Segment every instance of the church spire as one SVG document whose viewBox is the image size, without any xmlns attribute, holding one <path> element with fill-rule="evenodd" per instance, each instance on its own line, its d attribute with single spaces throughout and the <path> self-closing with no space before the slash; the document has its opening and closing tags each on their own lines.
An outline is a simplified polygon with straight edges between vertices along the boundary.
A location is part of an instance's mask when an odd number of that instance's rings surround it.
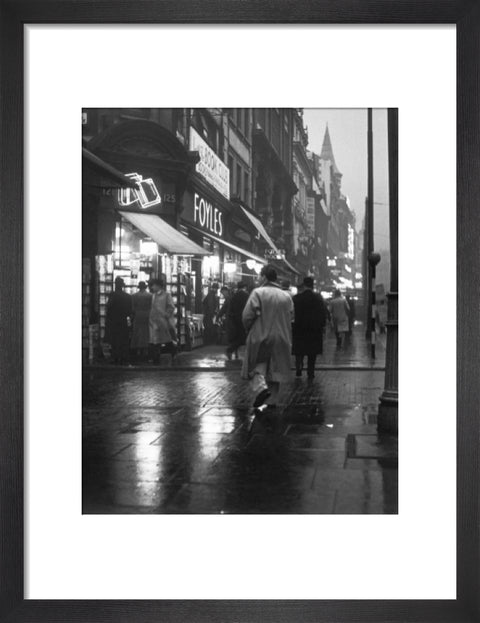
<svg viewBox="0 0 480 623">
<path fill-rule="evenodd" d="M 323 142 L 322 149 L 320 157 L 325 160 L 331 160 L 332 164 L 336 162 L 335 161 L 331 142 L 328 125 L 327 121 L 326 129 Z"/>
<path fill-rule="evenodd" d="M 328 125 L 327 121 L 326 129 L 324 137 L 320 159 L 330 161 L 335 173 L 340 173 L 335 162 Z"/>
</svg>

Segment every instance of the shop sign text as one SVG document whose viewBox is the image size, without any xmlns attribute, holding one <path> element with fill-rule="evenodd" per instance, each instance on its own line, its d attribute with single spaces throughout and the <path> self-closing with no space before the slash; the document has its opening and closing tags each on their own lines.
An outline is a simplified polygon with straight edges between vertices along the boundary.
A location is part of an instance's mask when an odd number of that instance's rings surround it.
<svg viewBox="0 0 480 623">
<path fill-rule="evenodd" d="M 202 228 L 204 228 L 218 236 L 222 236 L 223 230 L 223 214 L 219 209 L 215 207 L 208 201 L 201 197 L 196 193 L 194 193 L 194 222 L 200 224 Z"/>
<path fill-rule="evenodd" d="M 228 199 L 230 198 L 230 190 L 229 169 L 195 130 L 191 126 L 190 131 L 190 150 L 199 152 L 200 162 L 196 164 L 196 171 L 210 184 L 219 192 Z"/>
</svg>

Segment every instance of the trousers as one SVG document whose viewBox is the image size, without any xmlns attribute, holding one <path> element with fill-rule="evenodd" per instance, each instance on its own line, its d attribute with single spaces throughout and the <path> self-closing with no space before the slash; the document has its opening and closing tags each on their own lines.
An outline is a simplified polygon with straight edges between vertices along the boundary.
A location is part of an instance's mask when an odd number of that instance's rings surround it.
<svg viewBox="0 0 480 623">
<path fill-rule="evenodd" d="M 255 396 L 264 389 L 268 389 L 271 393 L 270 397 L 266 400 L 266 404 L 276 404 L 279 395 L 280 385 L 278 382 L 270 381 L 266 380 L 268 366 L 267 362 L 260 362 L 262 363 L 257 363 L 253 372 L 253 376 L 250 382 L 251 390 Z"/>
</svg>

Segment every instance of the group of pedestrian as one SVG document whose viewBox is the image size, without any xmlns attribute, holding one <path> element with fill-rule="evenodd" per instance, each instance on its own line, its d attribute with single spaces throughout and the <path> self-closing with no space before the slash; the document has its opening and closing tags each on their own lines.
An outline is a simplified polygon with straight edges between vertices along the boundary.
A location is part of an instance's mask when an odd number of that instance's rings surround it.
<svg viewBox="0 0 480 623">
<path fill-rule="evenodd" d="M 172 361 L 177 351 L 177 345 L 175 313 L 176 309 L 171 295 L 166 291 L 163 279 L 150 279 L 148 292 L 146 282 L 140 280 L 137 293 L 130 295 L 124 291 L 125 283 L 121 276 L 115 279 L 114 290 L 107 301 L 105 334 L 104 341 L 111 345 L 111 356 L 113 363 L 124 365 L 133 361 L 145 361 L 149 360 L 159 364 L 162 347 L 171 354 Z"/>
<path fill-rule="evenodd" d="M 254 397 L 253 405 L 255 409 L 275 409 L 277 402 L 281 384 L 289 379 L 291 367 L 291 354 L 295 356 L 296 377 L 302 377 L 305 357 L 307 358 L 307 379 L 313 380 L 315 372 L 316 356 L 323 353 L 323 338 L 327 322 L 331 321 L 337 340 L 337 346 L 341 345 L 343 335 L 352 331 L 354 319 L 354 306 L 350 305 L 337 289 L 328 307 L 321 294 L 314 291 L 314 279 L 307 275 L 297 289 L 298 293 L 292 297 L 289 283 L 284 281 L 279 284 L 274 266 L 265 266 L 261 272 L 262 283 L 249 296 L 242 314 L 243 325 L 247 333 L 245 354 L 242 369 L 242 378 L 249 380 Z"/>
<path fill-rule="evenodd" d="M 245 282 L 239 282 L 234 289 L 222 285 L 223 306 L 219 307 L 218 284 L 213 283 L 203 301 L 204 319 L 204 341 L 207 345 L 215 340 L 214 329 L 224 319 L 227 342 L 226 353 L 228 359 L 237 358 L 239 346 L 246 345 L 242 364 L 241 377 L 250 381 L 256 409 L 271 409 L 276 407 L 282 382 L 290 378 L 292 353 L 295 358 L 296 377 L 302 377 L 305 357 L 307 358 L 307 379 L 314 379 L 316 359 L 323 351 L 323 340 L 326 324 L 330 320 L 337 339 L 337 346 L 342 345 L 342 337 L 351 333 L 354 320 L 354 306 L 337 289 L 328 307 L 321 294 L 314 291 L 314 279 L 309 276 L 305 277 L 296 294 L 292 296 L 289 282 L 278 283 L 276 269 L 268 264 L 262 268 L 260 285 L 249 294 Z M 174 302 L 162 279 L 150 279 L 148 292 L 146 283 L 142 281 L 138 284 L 138 292 L 131 296 L 124 292 L 124 280 L 117 276 L 114 291 L 107 302 L 105 341 L 111 344 L 112 361 L 121 364 L 129 363 L 131 353 L 137 359 L 158 363 L 162 346 L 174 357 L 177 350 Z"/>
</svg>

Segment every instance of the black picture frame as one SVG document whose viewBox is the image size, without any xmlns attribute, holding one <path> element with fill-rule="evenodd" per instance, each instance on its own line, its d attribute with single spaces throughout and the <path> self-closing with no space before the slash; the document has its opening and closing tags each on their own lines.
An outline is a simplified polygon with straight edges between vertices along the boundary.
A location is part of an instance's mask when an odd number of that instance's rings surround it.
<svg viewBox="0 0 480 623">
<path fill-rule="evenodd" d="M 479 527 L 480 441 L 478 359 L 480 348 L 480 257 L 478 239 L 480 233 L 478 203 L 480 195 L 480 2 L 447 0 L 271 0 L 264 2 L 253 0 L 0 0 L 1 81 L 0 88 L 0 143 L 1 147 L 0 184 L 0 447 L 0 621 L 123 622 L 163 621 L 168 622 L 299 622 L 439 622 L 466 623 L 480 620 Z M 28 23 L 206 23 L 435 24 L 457 24 L 457 102 L 458 122 L 457 145 L 457 282 L 458 286 L 457 343 L 457 600 L 326 600 L 176 600 L 146 601 L 96 600 L 72 601 L 24 600 L 23 455 L 24 442 L 23 309 L 23 232 L 24 228 L 23 203 L 23 26 Z M 435 313 L 441 313 L 442 293 L 435 293 Z M 435 430 L 435 415 L 418 413 L 415 417 L 431 417 L 433 437 Z M 438 262 L 452 262 L 455 258 L 443 257 Z M 424 391 L 441 391 L 427 386 Z"/>
</svg>

